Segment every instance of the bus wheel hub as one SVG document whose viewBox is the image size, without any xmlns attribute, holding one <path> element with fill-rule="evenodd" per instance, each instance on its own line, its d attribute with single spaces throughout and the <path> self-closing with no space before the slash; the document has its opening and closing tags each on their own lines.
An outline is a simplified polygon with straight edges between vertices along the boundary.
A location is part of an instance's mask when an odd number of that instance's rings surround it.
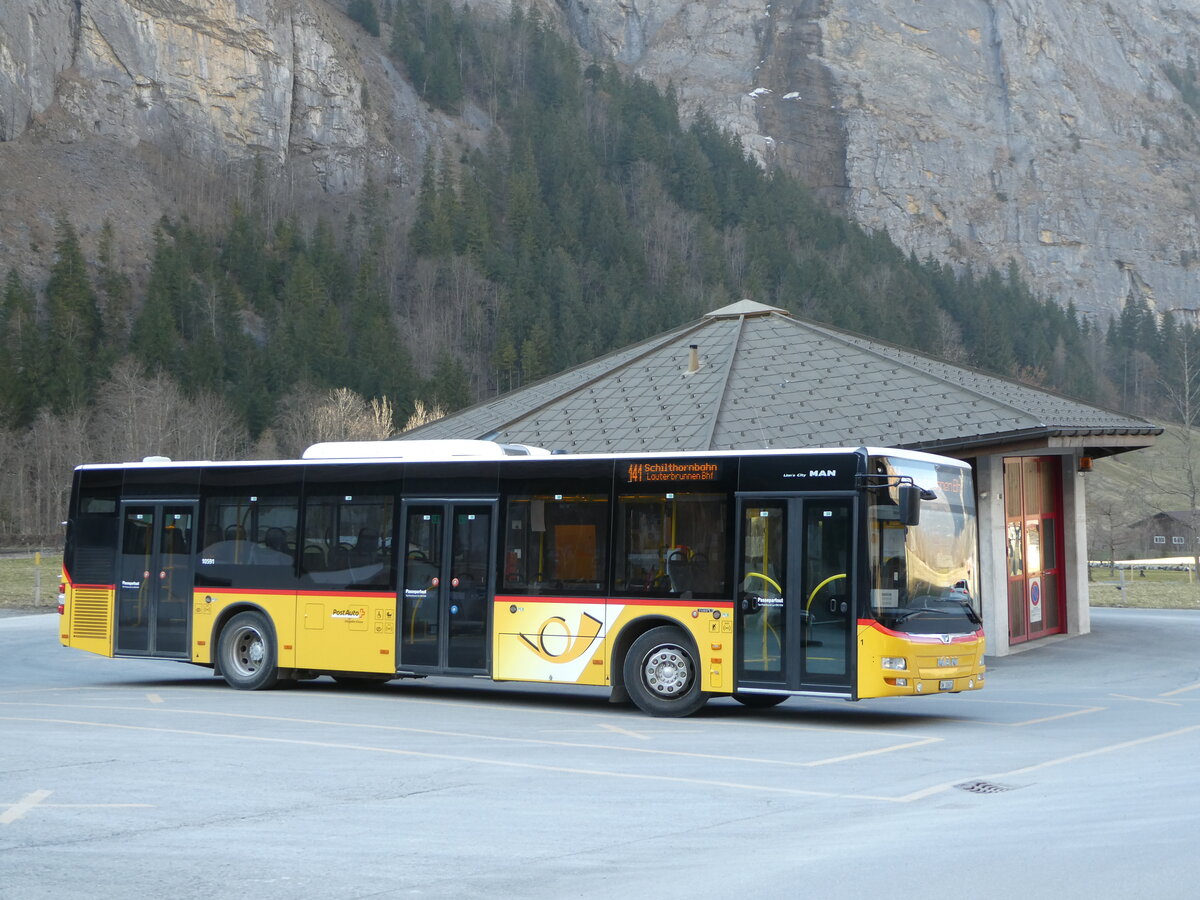
<svg viewBox="0 0 1200 900">
<path fill-rule="evenodd" d="M 652 652 L 647 658 L 644 668 L 646 683 L 656 693 L 666 696 L 673 696 L 682 692 L 686 689 L 689 679 L 688 659 L 676 648 L 668 647 L 660 647 Z"/>
</svg>

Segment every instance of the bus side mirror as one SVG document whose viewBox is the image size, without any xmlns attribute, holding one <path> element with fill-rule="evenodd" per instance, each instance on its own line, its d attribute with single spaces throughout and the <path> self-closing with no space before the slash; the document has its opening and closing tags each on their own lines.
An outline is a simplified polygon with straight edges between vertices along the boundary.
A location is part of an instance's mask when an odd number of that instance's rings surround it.
<svg viewBox="0 0 1200 900">
<path fill-rule="evenodd" d="M 920 505 L 922 498 L 922 490 L 914 484 L 900 484 L 898 488 L 898 513 L 900 524 L 907 526 L 915 526 L 919 524 L 920 514 Z"/>
</svg>

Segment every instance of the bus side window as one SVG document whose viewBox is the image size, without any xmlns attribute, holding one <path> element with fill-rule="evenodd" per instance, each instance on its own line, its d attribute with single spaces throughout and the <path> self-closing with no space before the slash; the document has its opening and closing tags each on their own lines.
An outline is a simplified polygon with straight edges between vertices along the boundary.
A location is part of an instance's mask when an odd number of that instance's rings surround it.
<svg viewBox="0 0 1200 900">
<path fill-rule="evenodd" d="M 299 518 L 299 501 L 297 496 L 246 495 L 236 496 L 209 496 L 204 503 L 203 542 L 198 555 L 197 583 L 211 586 L 252 587 L 279 587 L 292 584 L 294 577 L 294 544 Z"/>
<path fill-rule="evenodd" d="M 724 595 L 727 588 L 727 527 L 728 499 L 724 493 L 662 492 L 621 496 L 618 502 L 618 590 L 626 594 L 681 597 L 686 596 L 712 598 Z"/>
<path fill-rule="evenodd" d="M 391 586 L 394 572 L 394 550 L 392 538 L 394 501 L 391 495 L 368 495 L 338 491 L 330 494 L 309 495 L 306 500 L 301 560 L 301 575 L 305 582 L 333 589 L 348 589 Z"/>
<path fill-rule="evenodd" d="M 596 494 L 530 494 L 510 496 L 507 510 L 502 584 L 505 591 L 535 593 L 597 594 L 604 590 L 607 565 L 608 501 L 607 496 Z"/>
</svg>

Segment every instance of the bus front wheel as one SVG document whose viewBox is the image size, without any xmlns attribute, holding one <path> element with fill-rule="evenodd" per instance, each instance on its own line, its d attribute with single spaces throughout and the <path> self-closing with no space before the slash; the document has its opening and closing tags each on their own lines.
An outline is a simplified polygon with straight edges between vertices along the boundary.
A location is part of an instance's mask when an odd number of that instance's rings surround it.
<svg viewBox="0 0 1200 900">
<path fill-rule="evenodd" d="M 274 687 L 279 676 L 274 635 L 265 616 L 255 611 L 246 611 L 237 614 L 227 623 L 221 633 L 218 645 L 218 653 L 222 676 L 231 687 L 241 690 L 260 690 Z"/>
<path fill-rule="evenodd" d="M 679 629 L 669 626 L 660 626 L 649 630 L 634 641 L 624 661 L 623 671 L 625 687 L 634 703 L 647 714 L 658 717 L 677 717 L 690 715 L 700 709 L 709 697 L 701 690 L 702 676 L 695 651 Z"/>
</svg>

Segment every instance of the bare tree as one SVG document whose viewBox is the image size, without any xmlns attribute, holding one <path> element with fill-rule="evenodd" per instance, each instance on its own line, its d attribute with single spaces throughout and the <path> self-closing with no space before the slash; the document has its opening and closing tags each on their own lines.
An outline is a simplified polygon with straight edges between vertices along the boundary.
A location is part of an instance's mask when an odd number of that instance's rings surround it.
<svg viewBox="0 0 1200 900">
<path fill-rule="evenodd" d="M 44 409 L 36 419 L 21 443 L 23 464 L 18 469 L 18 526 L 23 534 L 40 542 L 52 540 L 61 535 L 60 524 L 66 516 L 73 469 L 90 458 L 90 416 L 84 409 L 76 409 L 57 416 Z"/>
<path fill-rule="evenodd" d="M 297 458 L 313 443 L 333 441 L 380 440 L 391 437 L 394 432 L 393 407 L 387 398 L 366 400 L 352 390 L 339 388 L 326 392 L 319 392 L 306 388 L 300 388 L 282 400 L 272 429 L 277 448 L 282 456 Z"/>
<path fill-rule="evenodd" d="M 168 375 L 161 373 L 146 376 L 132 359 L 118 361 L 109 380 L 100 390 L 93 423 L 95 461 L 129 461 L 152 455 L 162 455 L 177 459 L 229 459 L 244 456 L 249 448 L 249 437 L 244 424 L 223 399 L 206 392 L 189 398 Z"/>
<path fill-rule="evenodd" d="M 1116 560 L 1127 554 L 1130 535 L 1131 510 L 1135 508 L 1136 498 L 1132 496 L 1107 496 L 1088 499 L 1088 521 L 1089 559 L 1108 560 L 1110 575 L 1115 574 Z"/>
<path fill-rule="evenodd" d="M 414 409 L 401 431 L 407 432 L 442 418 L 447 414 L 445 409 L 437 402 L 427 407 L 423 400 L 417 399 L 414 404 Z"/>
</svg>

